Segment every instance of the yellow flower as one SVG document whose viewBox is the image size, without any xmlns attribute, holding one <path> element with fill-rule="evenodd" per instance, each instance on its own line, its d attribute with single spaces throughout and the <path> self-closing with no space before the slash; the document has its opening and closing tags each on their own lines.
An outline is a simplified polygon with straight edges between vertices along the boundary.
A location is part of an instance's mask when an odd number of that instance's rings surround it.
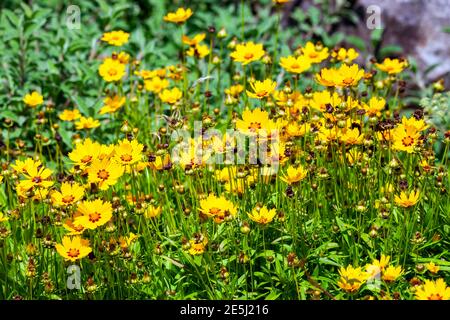
<svg viewBox="0 0 450 320">
<path fill-rule="evenodd" d="M 81 113 L 77 109 L 71 110 L 66 109 L 61 113 L 59 114 L 59 118 L 64 121 L 73 121 L 78 119 L 81 117 Z"/>
<path fill-rule="evenodd" d="M 311 125 L 307 122 L 300 124 L 296 122 L 289 122 L 285 128 L 285 133 L 290 137 L 299 137 L 303 136 L 310 131 Z"/>
<path fill-rule="evenodd" d="M 284 4 L 291 1 L 292 0 L 273 0 L 271 1 L 275 4 Z"/>
<path fill-rule="evenodd" d="M 237 212 L 237 209 L 232 202 L 228 200 L 223 196 L 217 197 L 213 194 L 211 194 L 205 199 L 200 200 L 200 212 L 209 217 L 213 218 L 215 223 L 221 223 L 226 220 L 235 216 Z"/>
<path fill-rule="evenodd" d="M 118 143 L 118 144 L 115 148 L 115 158 L 117 162 L 123 165 L 131 165 L 142 160 L 142 150 L 145 147 L 136 140 L 129 141 L 128 139 L 124 139 Z"/>
<path fill-rule="evenodd" d="M 207 242 L 208 244 L 208 240 L 205 236 L 201 235 L 199 235 L 194 238 L 195 239 L 190 239 L 189 242 L 190 245 L 188 250 L 189 254 L 194 255 L 198 255 L 203 254 L 206 248 Z"/>
<path fill-rule="evenodd" d="M 338 286 L 344 290 L 349 293 L 354 293 L 359 290 L 362 284 L 366 283 L 367 277 L 367 273 L 363 271 L 361 267 L 354 268 L 354 267 L 350 265 L 346 267 L 348 268 L 341 267 L 339 271 L 340 276 L 340 280 L 338 282 Z"/>
<path fill-rule="evenodd" d="M 75 225 L 74 220 L 75 222 L 76 217 L 81 216 L 81 214 L 77 212 L 75 212 L 72 219 L 68 219 L 63 223 L 63 227 L 69 232 L 68 235 L 79 235 L 83 233 L 86 228 L 84 226 L 80 225 Z"/>
<path fill-rule="evenodd" d="M 144 216 L 147 218 L 153 218 L 158 217 L 161 213 L 162 209 L 160 206 L 156 207 L 152 205 L 149 205 L 146 209 L 145 207 Z"/>
<path fill-rule="evenodd" d="M 127 248 L 137 240 L 140 236 L 141 235 L 137 235 L 132 232 L 130 232 L 130 234 L 126 237 L 120 236 L 119 238 L 119 242 L 122 249 Z"/>
<path fill-rule="evenodd" d="M 340 61 L 344 62 L 348 64 L 354 60 L 359 56 L 359 53 L 353 48 L 351 48 L 347 50 L 345 48 L 341 48 L 337 51 L 333 51 L 332 53 L 332 57 L 336 58 L 339 62 Z"/>
<path fill-rule="evenodd" d="M 441 277 L 435 281 L 427 280 L 426 279 L 424 285 L 417 289 L 415 296 L 417 300 L 450 300 L 450 286 L 449 288 Z"/>
<path fill-rule="evenodd" d="M 81 225 L 88 229 L 94 229 L 107 223 L 112 217 L 112 207 L 110 202 L 104 202 L 99 199 L 91 201 L 84 201 L 79 204 L 77 208 L 77 212 L 81 214 L 75 218 L 75 225 Z"/>
<path fill-rule="evenodd" d="M 174 104 L 176 103 L 182 98 L 183 94 L 181 90 L 176 87 L 172 88 L 174 89 L 165 89 L 161 92 L 159 93 L 159 97 L 163 103 L 164 102 L 170 104 Z"/>
<path fill-rule="evenodd" d="M 98 183 L 100 190 L 107 190 L 111 186 L 116 184 L 118 179 L 123 175 L 124 170 L 123 166 L 118 163 L 107 158 L 102 159 L 95 159 L 87 170 L 88 174 L 88 181 L 91 183 Z"/>
<path fill-rule="evenodd" d="M 198 44 L 194 46 L 191 46 L 186 52 L 188 56 L 195 57 L 199 59 L 202 59 L 208 55 L 209 55 L 210 51 L 208 45 Z"/>
<path fill-rule="evenodd" d="M 298 166 L 297 168 L 290 166 L 289 166 L 287 170 L 287 172 L 285 176 L 280 179 L 291 185 L 297 183 L 302 180 L 306 177 L 308 172 L 302 166 Z"/>
<path fill-rule="evenodd" d="M 59 206 L 64 206 L 71 205 L 79 201 L 83 197 L 84 193 L 84 188 L 77 183 L 72 183 L 64 182 L 61 186 L 61 192 L 56 191 L 51 194 L 51 198 L 54 205 Z"/>
<path fill-rule="evenodd" d="M 23 161 L 21 160 L 16 160 L 14 164 L 10 166 L 18 173 L 21 174 L 27 174 L 28 171 L 32 168 L 38 168 L 42 164 L 40 160 L 36 160 L 36 161 L 31 158 L 28 158 Z"/>
<path fill-rule="evenodd" d="M 121 46 L 127 43 L 129 39 L 130 34 L 120 30 L 116 31 L 114 31 L 108 32 L 103 34 L 101 40 L 106 42 L 111 45 L 116 46 Z"/>
<path fill-rule="evenodd" d="M 394 142 L 392 146 L 394 150 L 405 151 L 409 153 L 413 153 L 418 142 L 420 137 L 420 132 L 418 132 L 416 128 L 411 126 L 406 126 L 402 124 L 393 129 L 392 135 L 393 141 Z"/>
<path fill-rule="evenodd" d="M 75 124 L 77 130 L 86 129 L 86 130 L 96 128 L 100 126 L 100 121 L 92 118 L 93 117 L 89 117 L 87 118 L 82 116 Z"/>
<path fill-rule="evenodd" d="M 302 54 L 312 63 L 319 63 L 328 58 L 329 54 L 328 52 L 328 48 L 324 47 L 320 45 L 315 45 L 311 42 L 307 42 L 305 46 L 305 47 L 302 48 Z"/>
<path fill-rule="evenodd" d="M 130 56 L 129 54 L 125 52 L 120 52 L 118 55 L 115 51 L 112 56 L 117 55 L 117 59 L 120 63 L 125 65 L 129 63 Z"/>
<path fill-rule="evenodd" d="M 357 85 L 364 75 L 364 70 L 360 69 L 358 65 L 356 64 L 351 65 L 343 64 L 338 69 L 332 68 L 331 69 L 325 68 L 320 71 L 320 73 L 316 74 L 316 81 L 320 84 L 327 86 L 344 87 L 348 87 Z"/>
<path fill-rule="evenodd" d="M 89 254 L 93 250 L 89 246 L 89 241 L 82 238 L 78 236 L 72 237 L 64 236 L 61 244 L 56 244 L 55 247 L 58 253 L 64 258 L 73 262 L 77 260 L 81 259 Z"/>
<path fill-rule="evenodd" d="M 412 128 L 416 130 L 417 131 L 422 131 L 426 130 L 429 126 L 427 125 L 423 119 L 417 120 L 417 119 L 413 117 L 409 118 L 403 117 L 402 120 L 402 125 L 406 128 Z"/>
<path fill-rule="evenodd" d="M 120 96 L 116 94 L 116 95 L 107 97 L 103 100 L 104 106 L 100 109 L 99 113 L 102 115 L 108 113 L 114 113 L 124 105 L 126 101 L 126 98 Z"/>
<path fill-rule="evenodd" d="M 99 67 L 99 73 L 102 78 L 106 81 L 108 82 L 119 81 L 125 75 L 126 65 L 122 64 L 118 59 L 106 58 L 103 62 Z"/>
<path fill-rule="evenodd" d="M 23 102 L 28 106 L 33 108 L 43 103 L 43 96 L 39 93 L 36 91 L 34 91 L 30 94 L 26 94 L 24 98 L 23 97 Z"/>
<path fill-rule="evenodd" d="M 254 83 L 250 83 L 250 85 L 254 92 L 246 91 L 248 96 L 252 98 L 262 99 L 267 97 L 274 92 L 277 85 L 277 83 L 276 82 L 271 80 L 272 79 L 266 79 L 263 81 L 255 81 Z"/>
<path fill-rule="evenodd" d="M 101 150 L 101 146 L 98 142 L 93 142 L 89 137 L 83 141 L 76 144 L 74 150 L 68 154 L 69 159 L 73 161 L 75 165 L 79 166 L 82 169 L 91 163 L 95 159 L 99 156 Z"/>
<path fill-rule="evenodd" d="M 382 111 L 385 109 L 386 105 L 386 101 L 384 98 L 380 98 L 373 96 L 369 101 L 368 105 L 364 103 L 362 104 L 363 108 L 370 117 L 375 116 L 380 116 Z"/>
<path fill-rule="evenodd" d="M 264 207 L 257 207 L 250 213 L 248 213 L 249 218 L 254 221 L 260 224 L 265 225 L 273 221 L 273 219 L 276 215 L 277 213 L 275 208 L 268 210 L 267 206 L 262 206 Z"/>
<path fill-rule="evenodd" d="M 189 38 L 188 36 L 184 35 L 182 37 L 182 42 L 190 46 L 195 46 L 199 44 L 205 39 L 206 35 L 205 33 L 195 35 L 193 38 Z"/>
<path fill-rule="evenodd" d="M 161 92 L 161 91 L 169 86 L 169 81 L 166 79 L 161 79 L 160 77 L 156 76 L 148 80 L 146 80 L 144 81 L 145 87 L 146 90 L 157 94 Z"/>
<path fill-rule="evenodd" d="M 440 269 L 439 265 L 437 265 L 433 262 L 431 262 L 426 265 L 426 266 L 428 270 L 429 271 L 434 274 L 437 274 L 438 273 Z"/>
<path fill-rule="evenodd" d="M 256 44 L 252 42 L 245 43 L 236 45 L 235 51 L 230 54 L 231 58 L 236 62 L 240 62 L 242 65 L 246 65 L 251 62 L 260 60 L 264 56 L 265 52 L 262 44 Z"/>
<path fill-rule="evenodd" d="M 166 166 L 170 164 L 170 155 L 167 153 L 163 155 L 156 155 L 152 161 L 149 161 L 148 165 L 151 169 L 159 171 L 164 170 Z"/>
<path fill-rule="evenodd" d="M 168 13 L 165 17 L 164 15 L 164 20 L 170 22 L 180 24 L 184 23 L 187 20 L 191 17 L 193 13 L 191 9 L 189 8 L 185 10 L 184 8 L 178 8 L 176 12 L 174 13 Z"/>
<path fill-rule="evenodd" d="M 395 199 L 395 203 L 400 206 L 403 207 L 407 208 L 413 206 L 419 201 L 420 193 L 419 191 L 412 191 L 408 196 L 403 190 L 400 195 L 401 196 L 396 195 L 394 199 Z"/>
<path fill-rule="evenodd" d="M 330 105 L 334 108 L 338 107 L 342 102 L 342 100 L 336 92 L 334 92 L 331 96 L 331 93 L 327 90 L 323 90 L 325 91 L 318 92 L 314 92 L 312 96 L 312 100 L 310 102 L 310 106 L 315 109 L 319 110 L 326 115 L 327 111 L 327 106 Z"/>
<path fill-rule="evenodd" d="M 403 71 L 408 65 L 408 64 L 406 60 L 404 60 L 385 58 L 382 64 L 376 62 L 375 66 L 382 71 L 386 72 L 389 74 L 397 74 Z"/>
<path fill-rule="evenodd" d="M 340 141 L 348 145 L 357 145 L 362 143 L 364 138 L 364 136 L 357 127 L 356 127 L 352 129 L 348 128 L 344 130 L 343 129 L 343 133 L 339 136 Z"/>
<path fill-rule="evenodd" d="M 272 130 L 276 129 L 275 123 L 271 120 L 270 120 L 267 112 L 260 109 L 255 109 L 253 110 L 245 109 L 242 115 L 242 120 L 237 120 L 236 124 L 236 128 L 241 132 L 245 134 L 251 135 L 255 135 L 266 136 L 270 134 Z"/>
<path fill-rule="evenodd" d="M 289 57 L 281 57 L 280 60 L 280 64 L 282 68 L 289 72 L 298 74 L 303 72 L 307 70 L 311 67 L 311 63 L 309 59 L 304 56 L 295 57 L 291 56 L 287 56 Z"/>
<path fill-rule="evenodd" d="M 234 97 L 238 97 L 240 93 L 244 90 L 244 87 L 242 85 L 238 84 L 236 85 L 234 85 L 224 90 L 225 94 L 230 95 Z"/>
<path fill-rule="evenodd" d="M 0 223 L 8 221 L 10 219 L 6 216 L 5 216 L 3 212 L 0 212 Z"/>
<path fill-rule="evenodd" d="M 53 181 L 49 181 L 48 179 L 51 175 L 53 171 L 40 165 L 36 162 L 27 167 L 27 171 L 24 175 L 25 179 L 20 181 L 18 187 L 25 190 L 28 190 L 34 187 L 46 189 L 53 185 Z"/>
<path fill-rule="evenodd" d="M 388 266 L 383 272 L 382 279 L 387 282 L 392 282 L 396 280 L 397 278 L 401 276 L 403 272 L 401 266 L 393 267 L 395 266 Z"/>
</svg>

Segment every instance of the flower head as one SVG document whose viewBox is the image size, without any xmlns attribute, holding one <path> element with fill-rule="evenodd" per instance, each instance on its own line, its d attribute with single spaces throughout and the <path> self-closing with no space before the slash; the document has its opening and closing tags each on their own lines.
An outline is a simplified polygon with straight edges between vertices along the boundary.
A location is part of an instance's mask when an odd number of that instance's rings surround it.
<svg viewBox="0 0 450 320">
<path fill-rule="evenodd" d="M 161 92 L 159 93 L 159 97 L 163 103 L 164 102 L 170 104 L 175 104 L 182 98 L 183 94 L 181 90 L 176 87 L 172 88 L 174 89 L 165 89 Z"/>
<path fill-rule="evenodd" d="M 341 267 L 339 271 L 340 276 L 340 280 L 338 282 L 338 286 L 344 290 L 349 293 L 354 293 L 359 290 L 362 284 L 366 283 L 367 277 L 367 273 L 363 271 L 361 267 L 354 268 L 354 267 L 350 265 L 346 267 L 348 268 Z"/>
<path fill-rule="evenodd" d="M 66 206 L 74 204 L 79 201 L 83 197 L 84 193 L 84 187 L 83 187 L 77 183 L 72 184 L 67 182 L 63 182 L 61 186 L 61 191 L 55 191 L 51 194 L 51 198 L 54 205 L 59 206 Z"/>
<path fill-rule="evenodd" d="M 289 72 L 298 74 L 303 72 L 307 70 L 311 67 L 311 61 L 307 58 L 304 56 L 292 57 L 294 56 L 289 56 L 287 57 L 281 57 L 280 60 L 280 64 L 282 68 Z"/>
<path fill-rule="evenodd" d="M 89 254 L 93 250 L 89 246 L 89 241 L 85 240 L 78 236 L 72 237 L 64 236 L 61 244 L 56 244 L 55 247 L 58 253 L 64 258 L 73 262 L 77 260 L 81 259 Z"/>
<path fill-rule="evenodd" d="M 161 79 L 160 77 L 156 76 L 152 78 L 144 81 L 145 89 L 148 91 L 158 94 L 164 89 L 168 87 L 169 85 L 169 81 L 166 79 Z"/>
<path fill-rule="evenodd" d="M 302 49 L 302 54 L 312 63 L 319 63 L 328 58 L 329 54 L 328 52 L 328 48 L 324 47 L 320 45 L 315 45 L 311 42 L 307 42 L 305 46 Z"/>
<path fill-rule="evenodd" d="M 438 273 L 440 269 L 439 265 L 437 265 L 433 262 L 431 262 L 426 265 L 427 270 L 431 272 L 432 274 L 436 274 Z"/>
<path fill-rule="evenodd" d="M 59 118 L 64 121 L 73 121 L 78 119 L 81 117 L 81 113 L 76 109 L 70 110 L 66 109 L 61 113 L 59 114 Z"/>
<path fill-rule="evenodd" d="M 119 31 L 113 31 L 105 33 L 103 35 L 101 39 L 102 41 L 106 42 L 111 45 L 116 46 L 121 46 L 127 43 L 129 39 L 130 34 L 123 31 L 121 30 L 117 30 Z"/>
<path fill-rule="evenodd" d="M 213 194 L 211 194 L 205 199 L 200 200 L 200 212 L 209 217 L 212 217 L 216 223 L 221 223 L 227 219 L 235 216 L 237 212 L 237 209 L 232 202 L 228 200 L 223 196 L 218 197 Z"/>
<path fill-rule="evenodd" d="M 441 277 L 435 281 L 429 280 L 425 280 L 424 285 L 418 288 L 415 294 L 417 300 L 450 300 L 450 286 L 449 288 Z"/>
<path fill-rule="evenodd" d="M 265 52 L 262 44 L 256 44 L 252 42 L 245 43 L 236 45 L 236 49 L 230 55 L 234 61 L 242 63 L 244 66 L 254 61 L 258 61 L 264 56 Z"/>
<path fill-rule="evenodd" d="M 111 186 L 115 185 L 118 179 L 123 175 L 124 171 L 124 167 L 120 164 L 115 161 L 105 158 L 101 159 L 95 158 L 87 171 L 88 173 L 88 181 L 91 183 L 98 183 L 99 188 L 102 190 L 107 190 Z"/>
<path fill-rule="evenodd" d="M 92 118 L 93 117 L 89 117 L 87 118 L 82 116 L 75 124 L 77 130 L 81 130 L 83 129 L 87 130 L 99 127 L 100 125 L 100 121 Z"/>
<path fill-rule="evenodd" d="M 413 206 L 419 201 L 420 196 L 420 192 L 418 191 L 413 191 L 408 194 L 410 195 L 407 195 L 403 190 L 400 195 L 401 196 L 396 195 L 394 199 L 395 199 L 395 203 L 400 206 L 406 208 Z"/>
<path fill-rule="evenodd" d="M 397 74 L 403 71 L 408 65 L 407 61 L 405 60 L 404 60 L 385 58 L 383 62 L 381 63 L 376 63 L 375 66 L 380 70 L 388 73 L 389 74 Z"/>
<path fill-rule="evenodd" d="M 176 12 L 171 12 L 164 16 L 164 20 L 170 22 L 180 24 L 184 23 L 187 20 L 191 17 L 193 13 L 191 9 L 190 8 L 186 9 L 182 8 L 178 8 Z"/>
<path fill-rule="evenodd" d="M 271 80 L 272 79 L 266 79 L 263 81 L 254 81 L 256 82 L 250 84 L 252 89 L 253 89 L 253 93 L 247 90 L 247 95 L 252 98 L 261 99 L 268 97 L 274 92 L 277 85 L 277 83 L 276 82 Z"/>
<path fill-rule="evenodd" d="M 281 178 L 282 180 L 291 185 L 299 182 L 304 179 L 307 175 L 307 170 L 305 170 L 302 166 L 294 167 L 293 166 L 289 166 L 288 168 L 285 176 Z"/>
<path fill-rule="evenodd" d="M 115 148 L 115 158 L 117 162 L 123 165 L 131 165 L 136 163 L 142 160 L 142 153 L 144 146 L 136 140 L 129 141 L 128 139 L 124 139 L 118 143 L 118 144 Z"/>
<path fill-rule="evenodd" d="M 103 101 L 104 105 L 100 110 L 99 113 L 102 115 L 108 113 L 114 113 L 124 105 L 126 101 L 126 98 L 118 95 L 113 95 L 115 96 L 110 96 L 106 97 Z"/>
<path fill-rule="evenodd" d="M 254 221 L 260 224 L 265 225 L 273 221 L 273 219 L 276 215 L 277 213 L 275 208 L 269 210 L 266 206 L 262 206 L 264 207 L 257 207 L 250 213 L 248 213 L 249 218 Z"/>
<path fill-rule="evenodd" d="M 125 73 L 126 68 L 125 64 L 122 64 L 118 59 L 106 58 L 103 62 L 99 67 L 99 73 L 100 75 L 105 81 L 110 82 L 117 81 L 121 80 Z"/>
<path fill-rule="evenodd" d="M 81 225 L 88 229 L 94 229 L 105 224 L 112 219 L 112 206 L 110 202 L 104 202 L 99 199 L 89 201 L 84 201 L 79 204 L 77 208 L 77 211 L 80 215 L 75 218 L 75 225 Z"/>
<path fill-rule="evenodd" d="M 23 97 L 23 102 L 28 106 L 33 108 L 43 103 L 43 96 L 39 93 L 36 91 L 34 91 L 30 94 L 26 94 L 24 98 Z"/>
</svg>

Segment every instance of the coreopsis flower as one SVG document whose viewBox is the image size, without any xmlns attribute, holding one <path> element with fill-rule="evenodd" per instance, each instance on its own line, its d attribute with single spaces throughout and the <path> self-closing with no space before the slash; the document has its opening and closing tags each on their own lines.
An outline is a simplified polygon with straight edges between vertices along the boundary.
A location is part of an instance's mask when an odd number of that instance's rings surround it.
<svg viewBox="0 0 450 320">
<path fill-rule="evenodd" d="M 402 270 L 401 266 L 393 267 L 395 266 L 389 266 L 383 271 L 382 276 L 382 280 L 386 281 L 387 282 L 393 282 L 399 277 L 403 274 L 403 270 Z"/>
<path fill-rule="evenodd" d="M 99 73 L 102 78 L 106 81 L 109 82 L 118 81 L 122 79 L 122 78 L 125 74 L 126 69 L 126 65 L 121 63 L 118 59 L 106 58 L 103 62 L 99 67 Z"/>
<path fill-rule="evenodd" d="M 115 185 L 118 179 L 123 175 L 124 171 L 124 167 L 120 164 L 115 161 L 106 158 L 102 159 L 95 159 L 87 170 L 88 174 L 88 181 L 91 183 L 98 183 L 99 188 L 102 190 L 107 190 L 111 186 Z"/>
<path fill-rule="evenodd" d="M 386 105 L 386 100 L 383 98 L 379 98 L 374 96 L 369 100 L 368 104 L 363 103 L 362 106 L 368 116 L 372 117 L 373 116 L 380 116 L 382 111 L 385 109 Z"/>
<path fill-rule="evenodd" d="M 263 81 L 257 81 L 250 83 L 251 89 L 252 87 L 253 92 L 252 92 L 248 90 L 246 91 L 248 96 L 252 98 L 261 99 L 268 97 L 274 92 L 277 85 L 277 83 L 276 82 L 271 80 L 272 79 L 266 79 Z"/>
<path fill-rule="evenodd" d="M 156 76 L 152 78 L 144 81 L 145 89 L 148 91 L 158 94 L 164 89 L 168 87 L 169 85 L 169 81 L 166 79 L 161 79 L 160 77 Z"/>
<path fill-rule="evenodd" d="M 235 51 L 230 54 L 231 58 L 236 62 L 242 63 L 242 65 L 246 65 L 254 61 L 260 60 L 265 54 L 262 44 L 256 44 L 253 42 L 249 42 L 245 43 L 236 45 Z"/>
<path fill-rule="evenodd" d="M 116 94 L 117 95 L 112 96 L 108 96 L 103 100 L 104 106 L 100 109 L 99 113 L 102 115 L 108 113 L 114 113 L 124 105 L 126 101 L 126 98 L 120 96 Z"/>
<path fill-rule="evenodd" d="M 218 197 L 213 194 L 209 194 L 207 198 L 200 200 L 200 212 L 208 217 L 212 217 L 215 223 L 221 223 L 226 220 L 235 216 L 237 212 L 237 209 L 234 204 L 223 196 Z"/>
<path fill-rule="evenodd" d="M 108 32 L 103 34 L 101 40 L 113 46 L 121 46 L 125 44 L 129 41 L 129 38 L 130 34 L 121 30 L 116 30 L 118 31 L 114 31 Z"/>
<path fill-rule="evenodd" d="M 115 51 L 113 54 L 113 56 L 116 56 L 116 58 L 120 63 L 125 65 L 129 63 L 130 56 L 129 54 L 125 52 L 121 52 L 117 54 Z"/>
<path fill-rule="evenodd" d="M 275 124 L 269 117 L 267 112 L 260 109 L 256 109 L 252 110 L 247 109 L 242 112 L 242 120 L 237 120 L 236 125 L 236 129 L 244 134 L 251 135 L 268 136 L 272 131 L 277 129 Z"/>
<path fill-rule="evenodd" d="M 163 209 L 159 206 L 156 207 L 152 205 L 150 205 L 146 207 L 144 211 L 144 216 L 147 218 L 153 218 L 157 217 L 161 214 L 162 210 Z"/>
<path fill-rule="evenodd" d="M 242 85 L 238 84 L 237 85 L 233 85 L 228 88 L 227 88 L 224 90 L 225 94 L 229 95 L 236 98 L 240 95 L 241 92 L 243 92 L 244 88 Z"/>
<path fill-rule="evenodd" d="M 308 171 L 301 166 L 296 167 L 290 166 L 288 168 L 285 176 L 281 177 L 281 179 L 290 185 L 297 183 L 306 178 Z"/>
<path fill-rule="evenodd" d="M 83 141 L 76 144 L 74 150 L 68 154 L 69 159 L 72 160 L 73 163 L 81 168 L 85 168 L 87 166 L 91 164 L 91 162 L 99 156 L 101 148 L 101 146 L 98 142 L 92 141 L 89 137 Z"/>
<path fill-rule="evenodd" d="M 439 272 L 440 268 L 440 266 L 435 264 L 434 262 L 429 262 L 431 263 L 427 263 L 426 266 L 427 270 L 431 272 L 433 274 L 437 274 Z"/>
<path fill-rule="evenodd" d="M 376 63 L 375 66 L 380 70 L 388 73 L 389 74 L 397 74 L 403 71 L 408 65 L 407 61 L 405 60 L 404 60 L 385 58 L 383 62 L 381 63 Z"/>
<path fill-rule="evenodd" d="M 192 46 L 186 51 L 187 56 L 195 57 L 199 59 L 202 59 L 211 53 L 208 46 L 203 44 L 196 44 L 198 45 Z"/>
<path fill-rule="evenodd" d="M 446 283 L 445 283 L 444 279 L 440 278 L 435 281 L 429 280 L 425 280 L 425 283 L 416 290 L 415 295 L 416 300 L 450 300 L 450 287 L 447 287 Z"/>
<path fill-rule="evenodd" d="M 64 236 L 61 244 L 56 244 L 55 247 L 58 253 L 64 258 L 73 262 L 81 259 L 89 254 L 92 250 L 89 245 L 89 241 L 81 238 L 80 236 L 68 237 L 70 236 Z"/>
<path fill-rule="evenodd" d="M 141 235 L 137 235 L 132 232 L 131 231 L 127 237 L 120 236 L 119 238 L 119 242 L 122 249 L 127 248 L 133 244 L 140 236 Z"/>
<path fill-rule="evenodd" d="M 282 68 L 289 72 L 299 74 L 307 70 L 311 67 L 311 63 L 309 59 L 304 56 L 300 56 L 296 57 L 292 56 L 287 56 L 289 57 L 281 57 L 280 60 L 280 64 Z"/>
<path fill-rule="evenodd" d="M 394 198 L 396 204 L 402 207 L 407 208 L 415 205 L 419 200 L 420 196 L 420 192 L 418 191 L 413 191 L 408 194 L 407 194 L 403 191 L 402 191 L 399 197 L 397 194 Z"/>
<path fill-rule="evenodd" d="M 160 98 L 162 102 L 167 103 L 172 105 L 175 104 L 182 98 L 183 94 L 181 90 L 176 87 L 175 87 L 171 89 L 165 89 L 161 92 L 159 94 L 159 98 Z"/>
<path fill-rule="evenodd" d="M 305 56 L 310 62 L 311 63 L 320 63 L 324 60 L 328 58 L 329 54 L 328 51 L 329 51 L 327 47 L 324 47 L 320 45 L 315 45 L 311 42 L 307 42 L 305 46 L 301 49 L 303 56 Z"/>
<path fill-rule="evenodd" d="M 3 212 L 0 212 L 0 223 L 5 222 L 9 220 L 9 219 L 6 215 L 5 216 Z"/>
<path fill-rule="evenodd" d="M 407 128 L 413 128 L 417 131 L 423 131 L 427 129 L 429 127 L 424 120 L 425 119 L 421 119 L 417 120 L 417 119 L 413 117 L 409 118 L 403 117 L 401 122 L 404 127 Z"/>
<path fill-rule="evenodd" d="M 31 158 L 28 158 L 24 160 L 16 160 L 14 164 L 11 165 L 11 166 L 17 173 L 22 174 L 27 174 L 28 170 L 31 168 L 37 168 L 41 166 L 42 164 L 40 160 L 35 160 Z"/>
<path fill-rule="evenodd" d="M 199 255 L 204 253 L 206 249 L 206 245 L 208 244 L 208 240 L 206 236 L 200 235 L 196 235 L 194 238 L 189 240 L 189 251 L 188 249 L 189 254 L 194 255 Z"/>
<path fill-rule="evenodd" d="M 165 169 L 171 162 L 169 153 L 167 153 L 163 155 L 156 155 L 154 158 L 154 160 L 148 162 L 148 166 L 153 170 L 155 170 L 160 171 Z"/>
<path fill-rule="evenodd" d="M 275 4 L 284 4 L 289 2 L 292 0 L 273 0 L 271 1 Z"/>
<path fill-rule="evenodd" d="M 420 137 L 420 132 L 414 127 L 401 124 L 394 129 L 392 133 L 393 142 L 394 142 L 392 146 L 394 150 L 402 151 L 406 151 L 408 153 L 413 153 L 418 142 Z"/>
<path fill-rule="evenodd" d="M 342 100 L 340 96 L 335 92 L 332 95 L 328 90 L 324 90 L 319 92 L 315 92 L 312 94 L 312 98 L 309 103 L 311 107 L 315 109 L 320 111 L 325 114 L 327 113 L 327 107 L 331 105 L 334 109 L 335 108 L 341 104 Z"/>
<path fill-rule="evenodd" d="M 136 140 L 131 141 L 124 139 L 119 142 L 115 148 L 115 158 L 117 162 L 123 165 L 131 165 L 142 160 L 142 150 L 145 147 Z"/>
<path fill-rule="evenodd" d="M 341 132 L 343 133 L 339 135 L 339 140 L 344 143 L 348 145 L 357 145 L 362 143 L 364 139 L 364 135 L 361 133 L 359 128 L 356 127 L 352 129 L 351 128 L 347 128 Z"/>
<path fill-rule="evenodd" d="M 269 210 L 266 206 L 262 206 L 264 207 L 257 207 L 253 209 L 251 213 L 248 213 L 249 218 L 255 222 L 259 223 L 260 224 L 265 225 L 273 221 L 274 216 L 275 217 L 277 213 L 275 208 Z"/>
<path fill-rule="evenodd" d="M 339 269 L 340 279 L 338 282 L 338 286 L 345 291 L 349 293 L 353 293 L 357 292 L 362 285 L 366 282 L 367 278 L 367 273 L 363 271 L 361 267 L 354 268 L 354 267 L 350 265 L 346 267 L 348 268 L 342 267 Z"/>
<path fill-rule="evenodd" d="M 206 35 L 205 33 L 195 35 L 193 38 L 189 38 L 188 36 L 184 35 L 182 37 L 182 42 L 190 46 L 195 46 L 199 44 L 205 39 Z"/>
<path fill-rule="evenodd" d="M 77 212 L 75 212 L 72 218 L 73 219 L 65 219 L 67 220 L 63 223 L 63 227 L 68 231 L 68 235 L 81 235 L 86 229 L 83 225 L 77 224 L 74 222 L 76 218 L 76 217 L 81 216 L 81 213 Z"/>
<path fill-rule="evenodd" d="M 76 109 L 71 110 L 65 109 L 67 110 L 63 110 L 63 112 L 59 114 L 59 118 L 64 121 L 73 121 L 78 119 L 81 117 L 81 113 Z"/>
<path fill-rule="evenodd" d="M 164 20 L 170 22 L 178 24 L 182 24 L 183 23 L 191 17 L 193 13 L 191 9 L 190 8 L 186 9 L 182 8 L 178 8 L 176 12 L 171 12 L 164 16 Z"/>
<path fill-rule="evenodd" d="M 54 205 L 59 206 L 65 206 L 72 205 L 81 200 L 84 195 L 84 187 L 83 187 L 77 183 L 72 184 L 67 182 L 63 182 L 61 186 L 61 191 L 55 191 L 51 194 L 51 198 Z"/>
<path fill-rule="evenodd" d="M 81 225 L 88 229 L 94 229 L 105 224 L 112 219 L 112 207 L 111 203 L 107 201 L 105 202 L 99 199 L 90 201 L 83 201 L 78 204 L 77 211 L 80 215 L 76 217 L 74 223 L 77 225 Z"/>
<path fill-rule="evenodd" d="M 330 68 L 332 69 L 325 68 L 320 71 L 320 73 L 316 74 L 316 81 L 320 84 L 326 86 L 345 87 L 349 87 L 357 85 L 364 75 L 364 70 L 360 69 L 357 64 L 349 65 L 343 64 L 338 68 Z"/>
<path fill-rule="evenodd" d="M 294 138 L 298 137 L 302 137 L 309 132 L 311 128 L 310 124 L 306 122 L 304 123 L 299 123 L 292 121 L 287 124 L 285 128 L 285 133 L 290 137 L 294 137 Z"/>
<path fill-rule="evenodd" d="M 344 62 L 348 64 L 349 64 L 359 56 L 359 53 L 353 48 L 349 48 L 348 50 L 344 48 L 340 48 L 340 49 L 336 51 L 332 51 L 332 57 L 338 59 L 336 60 Z"/>
<path fill-rule="evenodd" d="M 26 173 L 23 174 L 25 179 L 20 181 L 18 187 L 25 190 L 28 190 L 35 187 L 44 189 L 48 188 L 53 185 L 54 182 L 49 179 L 52 173 L 51 170 L 42 166 L 36 162 L 32 164 L 30 163 L 26 169 Z"/>
<path fill-rule="evenodd" d="M 87 130 L 99 127 L 100 125 L 100 121 L 92 118 L 93 117 L 87 117 L 87 118 L 82 116 L 75 124 L 77 130 L 81 130 L 83 129 Z"/>
<path fill-rule="evenodd" d="M 31 92 L 33 93 L 28 94 L 27 93 L 23 99 L 23 102 L 28 106 L 34 108 L 39 105 L 43 104 L 44 100 L 43 101 L 43 96 L 38 92 L 36 91 Z"/>
</svg>

